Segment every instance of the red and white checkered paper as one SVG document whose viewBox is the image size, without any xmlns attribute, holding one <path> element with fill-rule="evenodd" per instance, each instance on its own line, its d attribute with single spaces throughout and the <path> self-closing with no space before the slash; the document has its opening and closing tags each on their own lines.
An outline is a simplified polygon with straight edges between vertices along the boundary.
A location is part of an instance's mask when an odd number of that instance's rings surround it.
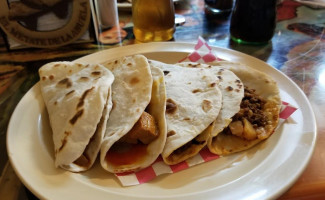
<svg viewBox="0 0 325 200">
<path fill-rule="evenodd" d="M 157 159 L 152 165 L 140 171 L 136 172 L 119 173 L 115 174 L 123 186 L 129 186 L 136 185 L 148 182 L 158 176 L 164 174 L 168 174 L 175 173 L 179 171 L 184 170 L 192 166 L 214 160 L 221 156 L 211 153 L 208 148 L 204 148 L 195 156 L 187 160 L 175 165 L 168 165 L 164 163 L 162 158 L 160 155 Z M 200 37 L 193 53 L 189 54 L 186 58 L 182 59 L 180 62 L 188 61 L 205 63 L 206 62 L 210 62 L 220 60 L 217 56 L 215 56 L 211 49 L 205 41 Z M 286 121 L 297 109 L 288 103 L 283 101 L 282 100 L 282 105 L 279 118 L 280 116 L 278 127 Z"/>
<path fill-rule="evenodd" d="M 198 39 L 198 41 L 194 48 L 194 51 L 188 55 L 184 58 L 179 61 L 180 62 L 192 62 L 203 63 L 207 63 L 215 61 L 220 61 L 223 59 L 218 58 L 212 50 L 212 49 L 202 37 L 200 36 Z"/>
</svg>

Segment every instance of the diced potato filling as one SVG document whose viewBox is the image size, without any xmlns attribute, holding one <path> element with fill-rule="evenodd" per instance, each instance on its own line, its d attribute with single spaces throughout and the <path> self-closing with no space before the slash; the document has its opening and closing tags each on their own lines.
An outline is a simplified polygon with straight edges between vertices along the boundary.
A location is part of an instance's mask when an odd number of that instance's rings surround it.
<svg viewBox="0 0 325 200">
<path fill-rule="evenodd" d="M 271 117 L 272 113 L 266 112 L 265 107 L 267 103 L 263 98 L 257 95 L 253 89 L 248 89 L 246 86 L 244 96 L 240 106 L 240 111 L 233 117 L 233 121 L 229 125 L 229 127 L 224 132 L 229 133 L 247 140 L 253 140 L 258 138 L 263 140 L 266 136 L 267 138 L 265 128 L 269 126 L 273 122 L 269 120 Z"/>
<path fill-rule="evenodd" d="M 238 136 L 238 137 L 242 137 L 243 135 L 243 129 L 244 131 L 243 123 L 240 121 L 233 121 L 235 122 L 231 122 L 229 125 L 229 128 L 232 134 Z"/>
<path fill-rule="evenodd" d="M 257 134 L 252 124 L 245 118 L 243 118 L 244 125 L 243 136 L 244 138 L 248 140 L 252 140 L 257 138 Z"/>
<path fill-rule="evenodd" d="M 133 127 L 126 135 L 122 137 L 120 141 L 129 143 L 134 144 L 138 143 L 139 141 L 144 144 L 148 144 L 154 140 L 158 137 L 158 129 L 157 129 L 155 120 L 153 116 L 146 112 L 143 112 L 143 113 L 139 119 Z"/>
</svg>

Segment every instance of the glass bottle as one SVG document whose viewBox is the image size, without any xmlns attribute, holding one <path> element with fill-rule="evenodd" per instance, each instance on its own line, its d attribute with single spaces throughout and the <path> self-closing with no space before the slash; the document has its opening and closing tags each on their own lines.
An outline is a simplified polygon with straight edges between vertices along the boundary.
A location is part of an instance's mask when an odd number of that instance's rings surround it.
<svg viewBox="0 0 325 200">
<path fill-rule="evenodd" d="M 231 19 L 230 28 L 231 39 L 237 43 L 252 44 L 265 44 L 269 42 L 273 36 L 276 25 L 276 6 L 277 0 L 236 0 Z"/>
</svg>

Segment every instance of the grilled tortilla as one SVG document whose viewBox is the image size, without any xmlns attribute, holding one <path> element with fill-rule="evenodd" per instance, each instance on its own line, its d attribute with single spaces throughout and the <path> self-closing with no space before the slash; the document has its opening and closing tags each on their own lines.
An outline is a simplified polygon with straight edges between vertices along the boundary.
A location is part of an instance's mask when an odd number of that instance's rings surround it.
<svg viewBox="0 0 325 200">
<path fill-rule="evenodd" d="M 281 102 L 278 88 L 276 82 L 271 77 L 266 74 L 244 65 L 228 62 L 219 62 L 214 65 L 230 70 L 238 76 L 244 85 L 244 96 L 241 102 L 239 112 L 232 117 L 232 121 L 229 126 L 215 136 L 210 138 L 208 142 L 208 146 L 210 151 L 216 154 L 225 155 L 245 150 L 270 137 L 278 123 Z"/>
<path fill-rule="evenodd" d="M 166 123 L 165 119 L 166 99 L 166 94 L 163 74 L 161 70 L 154 67 L 150 68 L 147 59 L 141 55 L 135 55 L 137 56 L 125 57 L 112 62 L 104 63 L 104 66 L 111 70 L 115 76 L 115 80 L 112 86 L 112 95 L 113 107 L 108 121 L 104 139 L 101 148 L 101 152 L 100 161 L 103 168 L 110 172 L 116 173 L 133 171 L 137 171 L 146 167 L 153 163 L 162 151 L 166 140 Z"/>
<path fill-rule="evenodd" d="M 49 116 L 50 124 L 52 129 L 55 152 L 55 166 L 60 167 L 73 172 L 78 172 L 88 170 L 93 164 L 99 151 L 105 129 L 108 116 L 112 106 L 111 99 L 111 85 L 114 79 L 113 74 L 103 66 L 99 65 L 86 65 L 78 63 L 68 62 L 53 62 L 42 66 L 39 70 L 41 91 Z"/>
<path fill-rule="evenodd" d="M 244 88 L 243 84 L 239 78 L 231 71 L 221 67 L 208 65 L 208 64 L 195 63 L 191 62 L 184 62 L 176 64 L 183 67 L 198 68 L 204 68 L 210 71 L 210 73 L 215 75 L 219 79 L 218 85 L 222 94 L 222 106 L 219 114 L 216 120 L 215 120 L 213 129 L 211 133 L 211 137 L 214 137 L 221 132 L 224 128 L 228 126 L 232 120 L 232 118 L 235 114 L 239 112 L 240 108 L 240 104 L 244 95 Z"/>
<path fill-rule="evenodd" d="M 221 106 L 222 96 L 218 85 L 219 79 L 213 74 L 209 73 L 209 71 L 202 68 L 187 68 L 174 65 L 170 65 L 155 61 L 150 61 L 150 65 L 161 68 L 165 75 L 167 99 L 166 110 L 167 132 L 167 140 L 162 155 L 165 163 L 171 165 L 176 164 L 194 156 L 205 146 L 213 128 L 213 123 L 216 119 L 219 113 Z"/>
</svg>

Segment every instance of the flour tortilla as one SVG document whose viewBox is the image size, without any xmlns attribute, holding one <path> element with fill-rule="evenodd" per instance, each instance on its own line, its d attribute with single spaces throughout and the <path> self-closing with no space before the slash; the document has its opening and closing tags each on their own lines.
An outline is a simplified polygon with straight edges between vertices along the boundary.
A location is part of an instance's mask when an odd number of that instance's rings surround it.
<svg viewBox="0 0 325 200">
<path fill-rule="evenodd" d="M 213 153 L 221 155 L 225 155 L 249 149 L 258 143 L 270 137 L 276 127 L 278 123 L 281 101 L 277 84 L 271 77 L 264 73 L 256 70 L 247 66 L 241 64 L 224 61 L 215 63 L 211 64 L 212 65 L 230 70 L 240 78 L 244 85 L 250 89 L 255 89 L 257 94 L 264 98 L 267 102 L 263 109 L 264 113 L 267 113 L 268 121 L 268 125 L 264 126 L 265 131 L 263 135 L 259 138 L 252 140 L 247 140 L 236 136 L 231 134 L 226 134 L 225 132 L 221 132 L 217 135 L 215 137 L 211 137 L 208 143 L 209 150 Z"/>
<path fill-rule="evenodd" d="M 226 69 L 218 66 L 213 66 L 206 64 L 197 63 L 189 62 L 184 62 L 176 64 L 183 67 L 198 68 L 204 68 L 208 70 L 217 77 L 218 77 L 219 81 L 218 85 L 222 94 L 222 106 L 219 114 L 214 124 L 213 129 L 211 133 L 211 137 L 215 137 L 217 135 L 226 127 L 227 127 L 232 120 L 232 118 L 240 109 L 240 104 L 244 95 L 244 87 L 239 77 L 235 75 L 232 71 Z"/>
<path fill-rule="evenodd" d="M 166 116 L 168 137 L 162 155 L 165 162 L 170 165 L 176 164 L 194 156 L 205 146 L 213 128 L 213 123 L 216 119 L 219 113 L 221 107 L 222 97 L 218 84 L 218 78 L 213 74 L 209 73 L 209 71 L 202 68 L 186 68 L 175 65 L 170 65 L 156 61 L 151 60 L 149 65 L 161 68 L 164 72 L 165 76 L 167 99 L 167 105 Z"/>
<path fill-rule="evenodd" d="M 115 80 L 112 86 L 112 95 L 113 107 L 108 121 L 104 139 L 101 148 L 101 152 L 100 161 L 103 168 L 110 172 L 116 173 L 132 171 L 137 171 L 146 167 L 153 163 L 162 151 L 166 140 L 166 125 L 165 116 L 166 94 L 163 74 L 161 70 L 156 68 L 150 68 L 147 59 L 141 55 L 134 55 L 136 56 L 126 57 L 110 62 L 104 64 L 104 66 L 111 70 L 115 76 Z M 111 147 L 130 131 L 145 110 L 154 117 L 159 130 L 159 136 L 153 141 L 146 146 L 146 153 L 132 163 L 119 165 L 108 162 L 107 157 Z M 133 156 L 134 152 L 130 152 L 128 156 Z"/>
<path fill-rule="evenodd" d="M 73 172 L 78 172 L 88 170 L 93 164 L 99 151 L 105 128 L 107 119 L 112 106 L 111 99 L 111 85 L 114 79 L 113 74 L 103 66 L 99 65 L 88 65 L 71 62 L 52 62 L 41 67 L 39 71 L 41 92 L 49 115 L 50 124 L 52 129 L 55 152 L 55 166 L 60 167 Z"/>
</svg>

